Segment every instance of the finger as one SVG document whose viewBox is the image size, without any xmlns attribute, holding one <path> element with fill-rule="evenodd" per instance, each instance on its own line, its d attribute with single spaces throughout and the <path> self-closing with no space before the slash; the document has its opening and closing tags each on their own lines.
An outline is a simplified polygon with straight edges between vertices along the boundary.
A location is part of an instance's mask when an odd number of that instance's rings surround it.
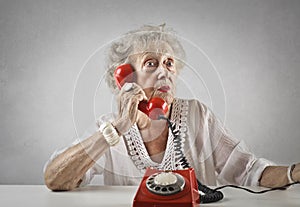
<svg viewBox="0 0 300 207">
<path fill-rule="evenodd" d="M 140 92 L 138 91 L 143 89 L 137 84 L 133 82 L 129 83 L 127 83 L 129 82 L 125 83 L 121 89 L 122 94 L 123 93 L 126 92 L 135 93 Z"/>
<path fill-rule="evenodd" d="M 144 89 L 143 91 L 140 87 L 140 89 L 137 89 L 135 94 L 138 95 L 142 96 L 141 97 L 141 100 L 139 101 L 144 100 L 148 100 L 148 99 L 144 91 Z"/>
<path fill-rule="evenodd" d="M 144 91 L 141 86 L 135 83 L 132 83 L 132 93 L 135 94 L 141 94 L 145 97 L 143 97 L 146 101 L 148 99 Z"/>
<path fill-rule="evenodd" d="M 132 83 L 131 86 L 127 84 L 122 87 L 126 88 L 124 89 L 120 92 L 119 96 L 122 101 L 125 101 L 126 99 L 130 99 L 136 96 L 138 96 L 138 100 L 140 101 L 144 100 L 148 100 L 148 99 L 145 93 L 140 86 L 134 83 Z M 128 91 L 126 87 L 128 87 L 127 86 L 132 88 Z"/>
<path fill-rule="evenodd" d="M 126 82 L 121 89 L 122 92 L 128 92 L 133 89 L 134 85 L 135 84 Z"/>
<path fill-rule="evenodd" d="M 145 98 L 143 94 L 138 94 L 136 95 L 135 96 L 135 97 L 139 102 L 145 100 Z M 147 100 L 147 99 L 146 98 L 146 100 Z"/>
<path fill-rule="evenodd" d="M 120 92 L 118 97 L 119 113 L 122 116 L 126 115 L 131 116 L 132 113 L 134 115 L 132 116 L 137 116 L 135 114 L 137 110 L 139 102 L 144 100 L 148 100 L 145 94 L 145 93 L 140 86 L 135 83 L 125 83 Z M 131 119 L 135 121 L 136 119 L 135 117 L 131 117 L 133 118 Z M 130 90 L 127 89 L 130 88 Z"/>
<path fill-rule="evenodd" d="M 137 99 L 133 98 L 131 103 L 130 101 L 129 104 L 128 113 L 130 120 L 133 122 L 131 123 L 135 123 L 137 121 L 138 107 L 139 101 Z"/>
</svg>

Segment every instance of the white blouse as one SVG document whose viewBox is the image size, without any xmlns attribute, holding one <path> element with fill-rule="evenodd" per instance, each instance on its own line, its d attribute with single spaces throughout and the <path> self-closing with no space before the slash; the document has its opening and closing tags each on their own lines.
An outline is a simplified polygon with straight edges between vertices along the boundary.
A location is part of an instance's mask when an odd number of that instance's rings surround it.
<svg viewBox="0 0 300 207">
<path fill-rule="evenodd" d="M 261 174 L 266 167 L 275 164 L 267 160 L 255 157 L 242 142 L 233 138 L 208 107 L 196 100 L 186 100 L 177 98 L 173 101 L 170 119 L 175 125 L 176 129 L 180 135 L 175 138 L 169 128 L 167 144 L 163 159 L 161 163 L 157 163 L 152 160 L 147 151 L 140 133 L 136 124 L 125 134 L 121 138 L 119 143 L 115 146 L 109 148 L 99 160 L 86 173 L 81 186 L 89 184 L 95 175 L 102 175 L 100 183 L 107 185 L 138 185 L 145 172 L 146 167 L 154 167 L 159 169 L 168 170 L 182 169 L 185 163 L 182 162 L 182 156 L 185 157 L 190 167 L 195 168 L 196 177 L 204 184 L 214 186 L 218 184 L 258 185 Z M 117 114 L 108 114 L 100 117 L 92 130 L 84 135 L 84 140 L 97 131 L 101 123 L 114 120 Z M 54 153 L 46 164 L 55 157 L 67 148 Z M 74 145 L 83 140 L 80 139 L 73 143 Z"/>
</svg>

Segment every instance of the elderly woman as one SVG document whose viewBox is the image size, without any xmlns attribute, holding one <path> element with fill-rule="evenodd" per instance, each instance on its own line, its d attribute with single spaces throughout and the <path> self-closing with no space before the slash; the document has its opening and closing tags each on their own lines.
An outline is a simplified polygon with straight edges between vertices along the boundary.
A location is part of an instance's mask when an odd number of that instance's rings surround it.
<svg viewBox="0 0 300 207">
<path fill-rule="evenodd" d="M 186 163 L 181 160 L 183 154 L 190 167 L 194 167 L 197 178 L 203 183 L 209 185 L 225 184 L 229 183 L 240 185 L 259 185 L 268 187 L 281 186 L 291 182 L 300 180 L 300 164 L 289 166 L 275 166 L 269 161 L 255 157 L 241 142 L 233 138 L 226 130 L 210 109 L 197 100 L 186 100 L 175 98 L 176 79 L 183 66 L 185 53 L 180 43 L 176 38 L 172 31 L 166 29 L 162 26 L 145 26 L 135 31 L 131 31 L 111 45 L 108 62 L 107 83 L 118 96 L 119 114 L 107 114 L 100 117 L 96 124 L 93 134 L 65 149 L 55 153 L 45 166 L 45 184 L 52 190 L 70 190 L 89 183 L 94 175 L 101 174 L 105 185 L 138 185 L 147 167 L 153 167 L 158 169 L 169 170 L 182 169 Z M 165 119 L 157 120 L 151 119 L 144 113 L 139 110 L 140 102 L 147 101 L 153 97 L 162 98 L 168 106 L 165 116 L 173 123 L 180 135 L 175 138 Z M 117 67 L 123 64 L 129 64 L 133 70 L 132 77 L 132 83 L 125 83 L 121 90 L 117 86 L 114 77 L 114 73 Z"/>
</svg>

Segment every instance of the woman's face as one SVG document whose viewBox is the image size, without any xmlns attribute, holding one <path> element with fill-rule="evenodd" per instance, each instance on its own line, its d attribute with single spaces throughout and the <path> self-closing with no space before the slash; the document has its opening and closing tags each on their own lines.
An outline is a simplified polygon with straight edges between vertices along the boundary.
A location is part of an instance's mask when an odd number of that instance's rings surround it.
<svg viewBox="0 0 300 207">
<path fill-rule="evenodd" d="M 142 87 L 145 92 L 148 99 L 152 97 L 160 97 L 164 99 L 170 105 L 173 101 L 175 93 L 175 83 L 177 76 L 178 70 L 177 72 L 176 63 L 172 48 L 165 42 L 161 42 L 159 43 L 155 43 L 149 44 L 147 48 L 142 51 L 142 52 L 137 50 L 134 54 L 130 56 L 131 63 L 135 70 L 136 74 L 136 83 Z"/>
</svg>

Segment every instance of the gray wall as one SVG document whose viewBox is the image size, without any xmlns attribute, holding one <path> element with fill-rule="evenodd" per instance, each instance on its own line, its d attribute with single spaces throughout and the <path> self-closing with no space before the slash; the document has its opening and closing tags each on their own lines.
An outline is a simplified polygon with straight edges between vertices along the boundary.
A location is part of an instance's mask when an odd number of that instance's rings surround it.
<svg viewBox="0 0 300 207">
<path fill-rule="evenodd" d="M 103 73 L 103 62 L 105 51 L 102 46 L 130 29 L 134 29 L 144 24 L 160 24 L 165 22 L 185 38 L 189 56 L 188 60 L 203 78 L 203 82 L 192 79 L 194 74 L 188 68 L 182 76 L 178 96 L 189 96 L 200 99 L 213 108 L 235 137 L 243 139 L 256 155 L 272 160 L 280 164 L 287 164 L 300 161 L 300 106 L 300 69 L 300 1 L 277 0 L 227 1 L 157 1 L 57 1 L 1 0 L 0 5 L 0 118 L 0 184 L 43 184 L 42 167 L 54 150 L 66 146 L 87 128 L 99 114 L 110 111 L 114 108 L 113 99 L 100 77 Z M 200 51 L 200 47 L 209 56 L 218 74 Z M 182 93 L 188 80 L 193 86 L 189 93 Z M 201 70 L 207 67 L 211 73 Z"/>
</svg>

